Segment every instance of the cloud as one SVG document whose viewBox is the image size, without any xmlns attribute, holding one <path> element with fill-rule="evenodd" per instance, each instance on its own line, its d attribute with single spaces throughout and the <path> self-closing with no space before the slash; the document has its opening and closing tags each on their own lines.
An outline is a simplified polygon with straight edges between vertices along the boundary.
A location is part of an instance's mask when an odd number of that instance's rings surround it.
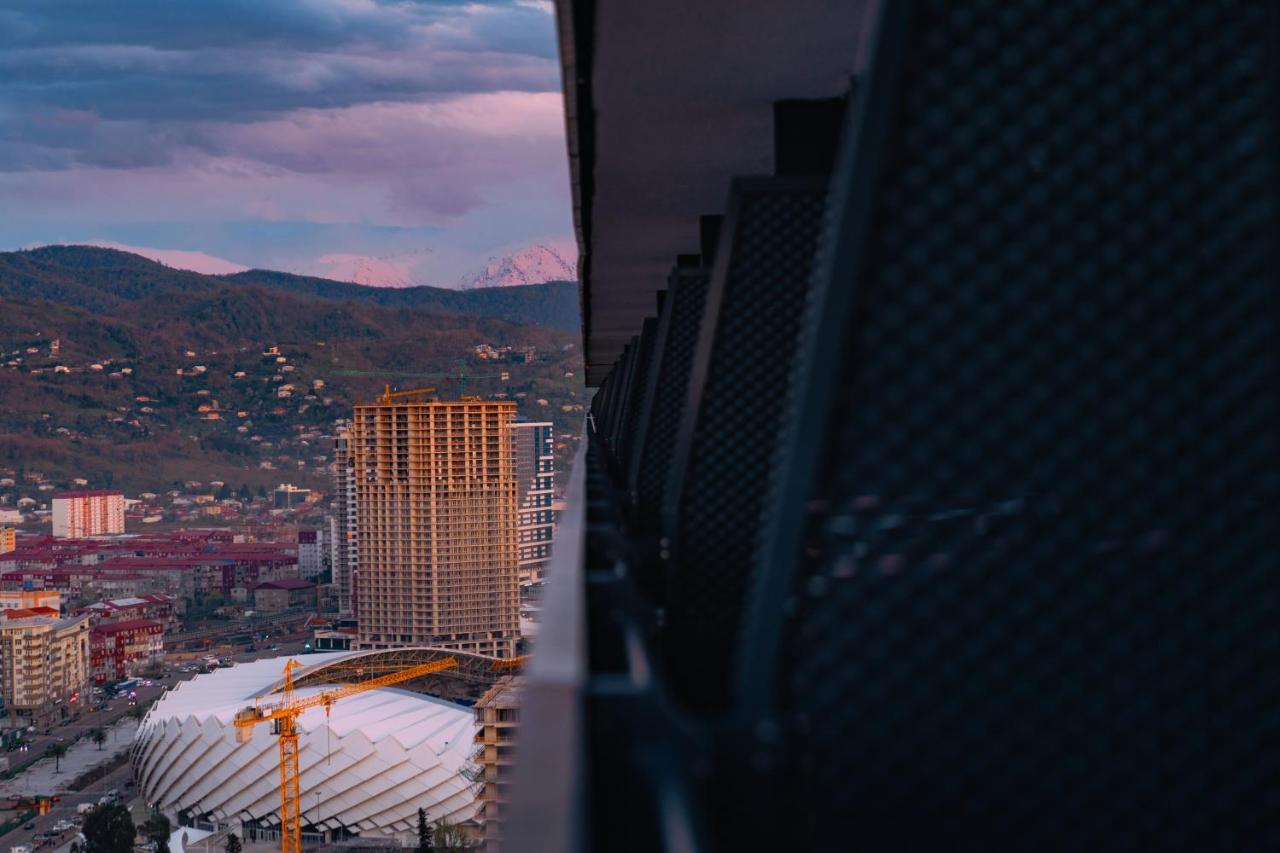
<svg viewBox="0 0 1280 853">
<path fill-rule="evenodd" d="M 215 275 L 228 274 L 245 271 L 248 267 L 198 251 L 190 251 L 134 246 L 100 240 L 89 240 L 86 244 L 134 253 L 174 268 Z"/>
<path fill-rule="evenodd" d="M 96 236 L 131 246 L 187 246 L 256 265 L 320 272 L 322 255 L 377 259 L 430 248 L 432 261 L 409 270 L 414 279 L 449 280 L 504 246 L 568 235 L 570 215 L 561 92 L 552 6 L 540 0 L 294 0 L 285 4 L 260 0 L 132 0 L 126 5 L 87 0 L 0 0 L 0 210 L 0 247 Z"/>
<path fill-rule="evenodd" d="M 551 18 L 539 10 L 508 4 L 394 3 L 320 1 L 279 3 L 206 0 L 196 3 L 132 1 L 127 12 L 95 0 L 79 3 L 50 0 L 35 4 L 0 0 L 0 14 L 15 22 L 0 28 L 0 99 L 25 112 L 46 109 L 94 110 L 108 121 L 241 120 L 307 108 L 339 107 L 374 101 L 410 101 L 492 90 L 551 91 L 559 87 Z"/>
</svg>

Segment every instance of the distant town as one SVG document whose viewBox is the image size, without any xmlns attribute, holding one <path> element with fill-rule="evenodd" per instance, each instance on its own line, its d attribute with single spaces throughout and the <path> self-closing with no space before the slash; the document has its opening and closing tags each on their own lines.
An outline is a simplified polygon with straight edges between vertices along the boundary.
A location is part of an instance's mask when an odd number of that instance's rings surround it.
<svg viewBox="0 0 1280 853">
<path fill-rule="evenodd" d="M 199 431 L 190 438 L 211 450 L 251 457 L 259 472 L 279 472 L 310 480 L 327 477 L 333 436 L 327 428 L 343 410 L 343 397 L 329 393 L 334 377 L 319 378 L 325 341 L 287 348 L 272 344 L 255 353 L 245 346 L 232 353 L 214 350 L 203 353 L 186 349 L 184 364 L 171 370 L 178 383 L 171 392 L 134 395 L 129 405 L 116 405 L 114 414 L 103 420 L 121 438 L 136 440 L 169 433 L 188 424 Z M 462 392 L 481 389 L 487 399 L 512 399 L 525 408 L 558 419 L 582 418 L 586 409 L 581 401 L 545 398 L 519 389 L 523 380 L 516 366 L 536 365 L 540 358 L 537 348 L 480 343 L 461 355 L 451 373 L 437 378 Z M 264 485 L 249 489 L 243 471 L 229 471 L 225 479 L 181 482 L 181 487 L 139 494 L 141 522 L 175 521 L 188 522 L 195 518 L 238 518 L 251 498 L 263 496 Z M 3 353 L 3 368 L 33 377 L 60 376 L 91 383 L 96 379 L 113 389 L 134 378 L 135 368 L 111 357 L 82 363 L 63 358 L 63 341 L 56 338 Z M 0 518 L 7 507 L 34 514 L 37 522 L 49 508 L 38 496 L 63 488 L 107 485 L 103 471 L 92 477 L 67 477 L 9 468 L 0 479 Z M 81 415 L 60 424 L 55 413 L 40 413 L 37 433 L 74 443 L 100 436 L 101 424 L 87 425 Z M 396 385 L 423 374 L 368 370 L 331 370 L 348 388 L 354 381 L 370 389 L 384 379 Z M 557 442 L 558 456 L 565 461 L 577 432 L 564 431 Z M 559 378 L 572 383 L 576 371 L 567 368 Z M 194 514 L 183 509 L 196 504 Z"/>
<path fill-rule="evenodd" d="M 516 695 L 509 673 L 538 637 L 541 589 L 560 511 L 553 423 L 518 421 L 513 400 L 441 397 L 432 389 L 393 390 L 389 388 L 334 423 L 331 434 L 299 430 L 297 440 L 325 470 L 324 489 L 283 482 L 255 489 L 218 479 L 184 481 L 162 492 L 94 488 L 86 476 L 60 484 L 39 471 L 0 468 L 0 744 L 6 749 L 0 760 L 0 824 L 8 814 L 19 847 L 62 847 L 81 836 L 82 805 L 95 809 L 126 801 L 135 777 L 122 750 L 87 747 L 142 739 L 146 719 L 179 713 L 178 683 L 231 667 L 251 665 L 270 683 L 290 656 L 396 653 L 395 679 L 434 674 L 420 690 L 458 702 L 457 724 L 513 732 Z M 497 832 L 496 806 L 469 788 L 443 800 L 463 836 L 477 840 Z M 498 751 L 467 747 L 448 760 L 465 774 L 499 760 Z M 270 822 L 210 825 L 221 839 L 237 831 L 248 840 L 273 838 Z M 424 582 L 404 568 L 433 578 L 439 607 L 423 596 Z M 215 678 L 200 688 L 211 708 L 221 682 Z M 476 357 L 503 360 L 511 353 L 483 346 Z M 391 497 L 419 502 L 420 514 L 408 515 Z M 177 795 L 163 786 L 146 791 L 148 798 Z M 408 611 L 394 603 L 425 600 L 427 606 Z M 352 831 L 345 826 L 331 830 L 336 841 Z M 476 674 L 433 673 L 459 667 Z M 441 543 L 428 560 L 424 544 Z M 407 562 L 393 555 L 423 553 Z M 147 737 L 168 737 L 153 727 Z"/>
</svg>

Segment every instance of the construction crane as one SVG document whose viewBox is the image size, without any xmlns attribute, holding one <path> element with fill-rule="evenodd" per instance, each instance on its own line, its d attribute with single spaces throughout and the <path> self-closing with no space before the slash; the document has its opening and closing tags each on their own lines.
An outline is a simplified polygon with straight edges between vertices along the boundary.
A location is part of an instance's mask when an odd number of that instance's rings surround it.
<svg viewBox="0 0 1280 853">
<path fill-rule="evenodd" d="M 442 380 L 457 383 L 460 395 L 465 393 L 468 382 L 486 380 L 510 382 L 510 371 L 488 374 L 468 373 L 465 361 L 461 361 L 458 373 L 429 373 L 349 369 L 332 371 L 332 375 L 346 377 L 390 377 L 432 381 Z"/>
<path fill-rule="evenodd" d="M 386 403 L 390 403 L 395 399 L 411 396 L 435 393 L 436 389 L 433 387 L 429 387 L 392 391 L 390 384 L 385 384 L 383 393 L 378 399 L 379 402 Z"/>
<path fill-rule="evenodd" d="M 457 666 L 457 660 L 450 656 L 428 663 L 406 667 L 397 664 L 391 672 L 355 683 L 345 684 L 299 699 L 295 697 L 293 670 L 304 665 L 293 659 L 286 661 L 279 701 L 264 705 L 249 706 L 236 713 L 234 723 L 237 730 L 237 742 L 242 744 L 250 740 L 252 727 L 270 721 L 278 738 L 280 762 L 281 798 L 280 818 L 282 853 L 301 853 L 301 803 L 299 786 L 300 774 L 298 736 L 298 718 L 307 709 L 323 706 L 327 717 L 333 704 L 341 699 L 370 690 L 411 680 Z M 358 663 L 340 668 L 359 677 L 383 667 Z"/>
</svg>

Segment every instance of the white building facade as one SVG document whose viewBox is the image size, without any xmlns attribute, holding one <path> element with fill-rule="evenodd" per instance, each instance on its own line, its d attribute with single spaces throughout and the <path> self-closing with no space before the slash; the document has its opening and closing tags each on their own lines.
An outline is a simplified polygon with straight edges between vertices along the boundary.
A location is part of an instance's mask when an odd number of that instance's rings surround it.
<svg viewBox="0 0 1280 853">
<path fill-rule="evenodd" d="M 518 512 L 519 557 L 518 566 L 520 583 L 526 585 L 542 582 L 554 541 L 555 515 L 552 505 L 554 498 L 554 471 L 553 424 L 549 422 L 522 422 L 514 424 L 515 456 L 519 505 Z"/>
</svg>

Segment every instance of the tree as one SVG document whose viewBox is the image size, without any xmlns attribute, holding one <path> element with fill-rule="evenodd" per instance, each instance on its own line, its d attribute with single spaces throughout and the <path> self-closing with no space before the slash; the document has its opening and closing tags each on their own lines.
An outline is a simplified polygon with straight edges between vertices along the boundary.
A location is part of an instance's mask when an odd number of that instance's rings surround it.
<svg viewBox="0 0 1280 853">
<path fill-rule="evenodd" d="M 55 773 L 60 772 L 60 760 L 68 753 L 68 747 L 62 743 L 54 743 L 49 745 L 46 751 L 46 756 L 55 758 Z"/>
<path fill-rule="evenodd" d="M 142 825 L 141 829 L 144 836 L 155 844 L 155 853 L 169 853 L 168 841 L 172 833 L 170 820 L 163 813 L 156 812 Z"/>
<path fill-rule="evenodd" d="M 240 839 L 234 833 L 230 833 L 225 840 L 225 853 L 242 853 L 242 845 Z"/>
<path fill-rule="evenodd" d="M 438 853 L 454 853 L 474 849 L 473 845 L 465 830 L 457 824 L 450 821 L 444 817 L 436 821 L 433 833 L 435 845 L 432 849 Z"/>
<path fill-rule="evenodd" d="M 90 738 L 97 746 L 99 751 L 101 751 L 107 738 L 106 732 L 101 728 L 94 728 L 90 734 Z"/>
<path fill-rule="evenodd" d="M 97 807 L 87 814 L 82 829 L 85 840 L 86 853 L 131 853 L 136 832 L 132 819 L 128 811 L 122 804 L 108 804 Z"/>
<path fill-rule="evenodd" d="M 172 832 L 170 819 L 161 813 L 156 812 L 143 823 L 141 828 L 142 834 L 147 838 L 158 843 L 163 840 L 166 844 Z"/>
<path fill-rule="evenodd" d="M 433 849 L 431 826 L 428 823 L 425 809 L 419 807 L 418 812 L 418 823 L 417 827 L 418 837 L 417 853 L 432 853 Z"/>
</svg>

